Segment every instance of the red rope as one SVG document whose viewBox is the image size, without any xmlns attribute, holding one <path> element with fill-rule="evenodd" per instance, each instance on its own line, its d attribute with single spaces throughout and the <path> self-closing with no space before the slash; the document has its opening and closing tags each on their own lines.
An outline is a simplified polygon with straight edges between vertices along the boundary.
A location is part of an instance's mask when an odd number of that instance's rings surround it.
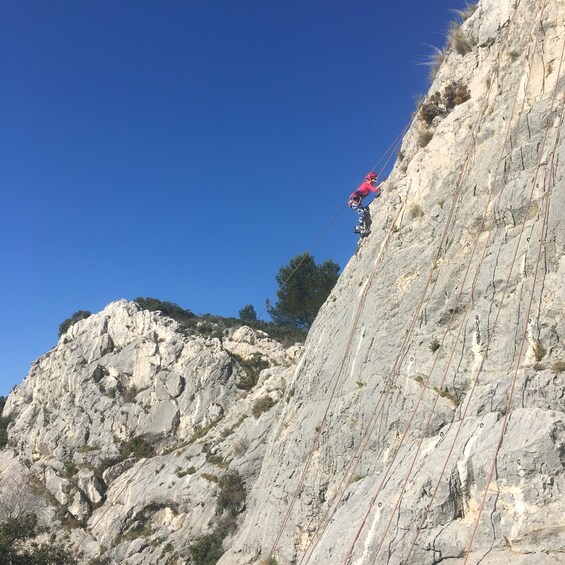
<svg viewBox="0 0 565 565">
<path fill-rule="evenodd" d="M 527 334 L 527 330 L 532 306 L 544 241 L 544 233 L 548 218 L 552 188 L 550 183 L 545 198 L 545 208 L 542 222 L 541 233 L 529 302 L 525 318 L 525 326 L 520 345 L 506 407 L 497 444 L 478 513 L 470 540 L 467 548 L 464 565 L 466 565 L 471 552 L 473 542 L 476 535 L 484 507 L 488 491 L 495 470 L 498 454 L 502 444 L 510 412 L 518 374 Z M 534 182 L 531 190 L 528 208 L 531 204 L 539 170 L 540 170 L 543 151 L 550 130 L 547 126 L 542 146 L 540 149 Z M 565 107 L 565 97 L 562 104 L 561 114 L 557 131 L 555 144 L 552 153 L 555 153 L 559 139 L 560 127 L 563 122 Z M 527 217 L 525 215 L 516 248 L 515 258 L 519 248 Z M 562 61 L 565 50 L 565 40 L 563 44 L 557 78 L 560 74 Z M 557 94 L 558 80 L 556 80 L 551 109 L 551 114 Z"/>
<path fill-rule="evenodd" d="M 326 407 L 324 414 L 320 423 L 316 428 L 316 434 L 311 448 L 307 458 L 289 506 L 285 514 L 267 558 L 268 559 L 272 558 L 289 519 L 301 489 L 304 483 L 309 466 L 313 457 L 314 453 L 318 446 L 321 433 L 331 406 L 338 385 L 341 380 L 343 372 L 349 353 L 357 325 L 364 306 L 365 300 L 383 254 L 385 250 L 397 219 L 402 211 L 401 207 L 381 247 L 381 251 L 376 260 L 367 284 L 359 301 L 357 309 L 353 320 L 343 356 L 334 379 L 332 389 Z M 401 134 L 396 139 L 394 143 L 389 146 L 387 152 L 395 145 Z"/>
<path fill-rule="evenodd" d="M 485 224 L 491 199 L 492 190 L 498 178 L 505 149 L 510 133 L 510 129 L 521 85 L 518 83 L 518 90 L 512 106 L 510 117 L 507 121 L 506 131 L 501 150 L 496 166 L 496 172 L 494 180 L 490 185 L 487 203 L 484 210 L 482 220 L 474 244 L 464 278 L 460 285 L 460 291 L 455 304 L 458 304 L 480 238 Z M 467 321 L 467 317 L 480 271 L 488 248 L 488 237 L 485 243 L 469 293 L 462 319 L 460 323 L 456 337 L 452 347 L 449 359 L 437 389 L 442 390 L 448 373 L 464 326 Z M 398 508 L 400 507 L 401 501 L 415 465 L 423 442 L 425 438 L 424 433 L 418 443 L 409 469 L 394 507 L 373 559 L 372 563 L 375 563 Z M 439 397 L 439 393 L 435 398 L 427 420 L 424 429 L 428 429 L 434 415 Z M 455 314 L 455 306 L 443 337 L 440 348 L 450 329 L 451 323 Z M 430 374 L 420 397 L 424 394 L 432 375 Z M 414 546 L 415 539 L 405 562 L 410 562 L 411 553 Z M 522 107 L 519 113 L 518 118 L 522 115 L 525 100 L 524 96 Z M 498 197 L 498 202 L 503 192 L 502 190 Z M 538 23 L 536 18 L 533 28 Z M 528 73 L 528 84 L 530 76 Z M 435 365 L 434 361 L 432 372 Z"/>
<path fill-rule="evenodd" d="M 472 131 L 472 138 L 470 146 L 466 153 L 466 158 L 457 182 L 455 196 L 453 202 L 442 236 L 430 274 L 414 316 L 409 332 L 410 335 L 418 316 L 433 275 L 434 269 L 437 263 L 453 217 L 455 208 L 461 194 L 462 184 L 468 169 L 472 152 L 476 144 L 477 133 L 485 113 L 488 102 L 489 93 L 492 87 L 492 80 L 488 88 L 487 93 Z M 400 450 L 400 446 L 398 446 L 388 467 L 388 470 L 384 474 L 375 493 L 371 499 L 368 509 L 363 518 L 362 522 L 348 551 L 342 563 L 346 564 L 353 552 L 355 546 L 388 476 L 388 472 L 392 467 Z M 504 38 L 499 49 L 497 56 L 497 68 L 499 68 L 503 49 L 505 46 L 521 0 L 516 3 L 514 12 Z"/>
</svg>

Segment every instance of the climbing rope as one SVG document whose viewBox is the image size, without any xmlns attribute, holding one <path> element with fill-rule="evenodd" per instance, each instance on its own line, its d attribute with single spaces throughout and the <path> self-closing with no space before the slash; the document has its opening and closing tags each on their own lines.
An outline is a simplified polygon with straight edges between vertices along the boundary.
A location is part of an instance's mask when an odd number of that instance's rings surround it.
<svg viewBox="0 0 565 565">
<path fill-rule="evenodd" d="M 472 138 L 470 146 L 456 186 L 456 194 L 440 242 L 432 268 L 415 313 L 408 334 L 411 334 L 417 320 L 433 275 L 433 272 L 441 253 L 454 212 L 455 207 L 459 199 L 463 180 L 468 170 L 471 155 L 476 143 L 477 134 L 488 104 L 488 100 L 492 84 L 492 80 L 487 90 L 487 93 L 472 132 Z M 365 525 L 372 508 L 386 481 L 388 473 L 385 474 L 375 494 L 371 500 L 368 510 L 343 562 L 346 563 L 351 555 L 361 532 Z M 520 2 L 518 2 L 504 38 L 499 49 L 497 56 L 497 68 L 500 68 L 502 51 L 507 42 L 509 31 L 512 26 Z M 377 418 L 372 418 L 372 422 L 369 426 L 367 435 L 371 434 L 376 423 Z M 399 452 L 399 448 L 396 448 L 390 467 L 393 465 Z M 398 375 L 395 375 L 392 381 L 394 383 Z M 399 359 L 401 364 L 403 359 Z"/>
<path fill-rule="evenodd" d="M 474 525 L 473 531 L 467 547 L 464 563 L 466 565 L 472 549 L 472 545 L 476 535 L 484 507 L 489 488 L 494 472 L 498 456 L 504 437 L 510 412 L 518 374 L 527 334 L 529 322 L 542 252 L 544 245 L 544 234 L 549 214 L 552 188 L 550 182 L 545 195 L 545 206 L 540 235 L 540 239 L 533 277 L 532 287 L 525 317 L 525 326 L 520 345 L 508 398 L 507 404 L 493 458 L 480 506 Z M 537 186 L 537 179 L 541 164 L 542 157 L 549 131 L 548 125 L 539 153 L 536 171 L 528 204 L 528 210 L 531 205 L 534 191 Z M 565 110 L 565 97 L 564 97 L 557 129 L 555 142 L 552 154 L 555 154 L 560 135 L 560 129 L 563 122 Z M 522 228 L 518 240 L 514 257 L 515 260 L 521 242 L 521 238 L 525 227 L 527 216 L 525 216 L 522 223 Z M 557 79 L 555 85 L 550 113 L 553 112 L 553 107 L 557 96 L 559 80 Z M 565 40 L 562 48 L 557 78 L 559 77 L 565 49 Z"/>
<path fill-rule="evenodd" d="M 308 253 L 311 253 L 323 238 L 340 215 L 347 206 L 347 202 L 346 201 L 327 225 L 326 225 L 304 252 L 302 258 L 286 279 L 277 290 L 269 299 L 271 301 L 275 300 L 278 295 L 286 286 L 292 278 L 304 261 Z M 378 175 L 380 177 L 395 152 L 395 148 L 398 146 L 399 140 L 403 138 L 410 125 L 411 121 L 396 137 L 372 168 L 371 170 L 374 171 L 386 156 L 387 158 Z M 259 318 L 268 310 L 268 304 L 263 309 L 257 316 Z"/>
<path fill-rule="evenodd" d="M 412 124 L 414 120 L 411 120 L 399 134 L 383 154 L 380 158 L 373 166 L 371 170 L 375 172 L 377 168 L 387 154 L 388 153 L 389 155 L 385 162 L 378 173 L 378 177 L 380 178 L 387 165 L 396 151 L 395 150 L 401 140 L 402 140 Z"/>
<path fill-rule="evenodd" d="M 394 227 L 403 210 L 403 206 L 401 206 L 381 246 L 381 250 L 375 261 L 371 274 L 360 299 L 358 305 L 347 341 L 345 351 L 333 381 L 334 383 L 331 392 L 324 414 L 320 423 L 316 428 L 316 434 L 313 443 L 287 511 L 279 528 L 267 559 L 271 559 L 273 556 L 297 499 L 304 482 L 306 475 L 314 453 L 319 443 L 320 436 L 338 385 L 341 379 L 362 310 L 363 310 L 366 297 L 388 243 L 390 237 L 394 231 Z M 387 150 L 387 152 L 394 148 L 407 130 L 410 128 L 411 122 L 397 137 Z M 383 168 L 385 167 L 394 152 L 392 150 Z M 373 168 L 374 170 L 377 166 L 382 159 Z"/>
<path fill-rule="evenodd" d="M 353 473 L 368 442 L 380 415 L 379 408 L 384 405 L 384 397 L 394 386 L 400 367 L 408 349 L 410 338 L 418 318 L 427 292 L 428 286 L 433 274 L 432 271 L 428 280 L 428 284 L 423 292 L 421 300 L 415 313 L 409 330 L 405 336 L 403 344 L 394 364 L 384 391 L 380 397 L 366 432 L 355 454 L 352 458 L 346 472 L 328 506 L 328 510 L 321 519 L 323 526 L 319 526 L 314 535 L 301 560 L 300 563 L 307 563 L 309 559 L 312 555 L 339 503 Z M 436 262 L 443 245 L 443 240 L 441 241 L 436 258 Z M 330 514 L 329 518 L 326 516 Z"/>
<path fill-rule="evenodd" d="M 416 530 L 416 534 L 410 546 L 409 552 L 406 558 L 408 563 L 409 562 L 417 540 L 438 490 L 444 473 L 447 467 L 448 462 L 451 456 L 465 418 L 467 408 L 466 408 L 461 417 L 460 423 L 454 439 L 445 461 L 435 488 L 425 509 L 422 514 L 422 518 Z M 518 117 L 518 120 L 523 113 L 530 77 L 530 73 L 528 75 L 521 107 Z M 490 237 L 486 239 L 481 261 L 485 257 L 488 247 Z M 474 391 L 474 385 L 466 398 L 467 407 L 468 407 Z M 503 189 L 499 194 L 495 205 L 494 210 L 498 209 L 503 192 Z M 494 332 L 494 326 L 489 335 L 489 339 L 487 343 L 487 351 Z M 497 168 L 497 175 L 494 182 L 497 180 L 500 168 L 500 159 Z M 482 366 L 481 365 L 475 379 L 478 379 Z M 537 23 L 537 17 L 532 28 L 531 34 Z M 506 137 L 508 137 L 508 125 Z M 514 109 L 516 102 L 516 98 L 513 107 Z M 475 279 L 478 277 L 478 270 Z M 540 16 L 542 11 L 540 8 Z M 531 71 L 531 63 L 529 66 Z M 484 357 L 486 359 L 486 352 Z"/>
<path fill-rule="evenodd" d="M 509 137 L 514 114 L 522 83 L 518 82 L 518 91 L 514 99 L 509 119 L 507 119 L 506 131 L 495 171 L 495 178 L 489 186 L 489 192 L 481 223 L 474 244 L 471 254 L 471 258 L 468 264 L 464 279 L 460 284 L 460 291 L 439 348 L 441 348 L 450 329 L 463 289 L 479 240 L 485 224 L 491 200 L 492 191 L 498 179 L 505 150 Z M 470 307 L 482 265 L 488 249 L 488 237 L 483 247 L 483 251 L 477 265 L 477 269 L 471 286 L 469 290 L 469 294 L 455 340 L 453 344 L 449 358 L 437 390 L 442 390 L 454 356 L 463 328 L 467 321 L 468 312 Z M 375 552 L 372 563 L 375 563 L 395 515 L 399 507 L 420 452 L 421 447 L 426 437 L 425 432 L 421 437 L 414 450 L 414 454 L 406 476 L 384 532 Z M 439 393 L 435 398 L 423 429 L 428 430 L 439 399 Z M 428 387 L 435 365 L 435 360 L 431 372 L 424 386 L 420 399 Z M 524 95 L 522 105 L 517 119 L 519 120 L 524 108 L 526 95 Z M 414 542 L 405 561 L 409 564 Z M 504 190 L 501 190 L 498 197 L 499 202 Z M 532 30 L 534 29 L 538 21 L 536 17 Z M 525 88 L 529 85 L 530 73 Z M 530 57 L 526 56 L 525 61 Z"/>
<path fill-rule="evenodd" d="M 313 537 L 302 558 L 301 563 L 306 563 L 309 559 L 318 543 L 335 511 L 353 473 L 368 442 L 380 415 L 379 409 L 384 405 L 384 399 L 386 394 L 393 388 L 403 360 L 408 350 L 410 339 L 419 316 L 433 273 L 433 268 L 414 315 L 413 319 L 392 369 L 384 390 L 379 399 L 376 407 L 365 434 L 355 454 L 352 458 L 346 472 L 329 504 L 326 514 L 322 517 L 321 524 L 315 532 Z M 451 222 L 448 220 L 434 263 L 435 264 L 441 252 L 447 231 Z M 463 177 L 466 167 L 464 167 L 458 185 L 460 190 L 462 183 Z M 452 211 L 458 200 L 456 196 L 452 207 Z M 470 154 L 470 148 L 467 155 L 467 161 Z M 451 220 L 452 214 L 449 215 Z M 330 514 L 329 518 L 326 516 Z"/>
</svg>

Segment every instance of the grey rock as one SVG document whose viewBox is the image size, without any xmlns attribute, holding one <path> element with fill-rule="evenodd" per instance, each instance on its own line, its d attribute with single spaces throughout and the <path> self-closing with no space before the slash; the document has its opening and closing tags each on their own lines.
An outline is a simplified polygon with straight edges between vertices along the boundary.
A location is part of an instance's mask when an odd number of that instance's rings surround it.
<svg viewBox="0 0 565 565">
<path fill-rule="evenodd" d="M 66 527 L 78 526 L 73 517 L 88 526 L 81 536 L 73 529 L 70 544 L 84 549 L 85 557 L 102 556 L 116 563 L 166 563 L 171 552 L 162 550 L 170 539 L 175 551 L 188 557 L 188 545 L 211 529 L 207 524 L 216 522 L 217 482 L 228 468 L 239 471 L 249 485 L 258 475 L 266 449 L 266 438 L 281 409 L 280 402 L 258 419 L 250 416 L 254 401 L 268 393 L 278 402 L 300 356 L 300 348 L 293 346 L 287 351 L 263 332 L 254 333 L 250 328 L 226 336 L 229 350 L 218 340 L 184 332 L 174 321 L 140 309 L 133 303 L 121 301 L 109 305 L 104 311 L 72 326 L 54 349 L 33 365 L 30 374 L 8 399 L 5 413 L 11 417 L 10 440 L 18 452 L 0 479 L 0 511 L 2 486 L 12 484 L 23 459 L 29 462 L 25 487 L 33 501 L 38 498 L 37 485 L 44 491 L 39 498 L 51 525 L 66 519 Z M 235 386 L 243 370 L 231 353 L 240 353 L 239 358 L 259 354 L 270 366 L 252 392 L 243 392 Z"/>
<path fill-rule="evenodd" d="M 251 562 L 254 555 L 275 555 L 277 562 L 342 563 L 351 551 L 351 563 L 463 563 L 484 496 L 484 504 L 470 554 L 470 563 L 562 562 L 565 536 L 564 508 L 559 498 L 564 477 L 563 379 L 550 369 L 563 356 L 564 310 L 564 124 L 555 120 L 562 110 L 562 88 L 553 102 L 556 72 L 548 73 L 547 60 L 559 61 L 565 19 L 564 6 L 552 2 L 539 12 L 540 4 L 523 0 L 513 17 L 515 2 L 485 0 L 461 28 L 475 46 L 467 56 L 449 52 L 431 89 L 432 93 L 454 79 L 468 84 L 472 99 L 437 121 L 430 144 L 419 147 L 417 121 L 403 140 L 404 161 L 393 169 L 380 199 L 371 205 L 374 232 L 359 247 L 312 327 L 301 363 L 288 387 L 295 391 L 271 436 L 268 454 L 252 491 L 244 521 L 220 565 Z M 512 50 L 525 55 L 529 49 L 546 53 L 544 61 L 530 54 L 528 93 L 523 99 L 526 68 L 507 54 Z M 474 126 L 481 119 L 468 171 L 459 183 Z M 552 191 L 547 225 L 542 232 L 543 211 L 549 187 Z M 539 240 L 543 237 L 541 269 L 535 271 Z M 433 354 L 428 347 L 436 337 L 442 346 Z M 510 411 L 500 448 L 503 417 Z M 532 287 L 534 308 L 526 314 Z M 507 144 L 503 146 L 506 124 L 510 124 Z M 478 114 L 488 92 L 483 118 Z M 424 214 L 409 213 L 418 204 Z M 534 21 L 541 16 L 544 31 Z M 394 198 L 386 191 L 394 184 Z M 502 44 L 509 28 L 508 44 Z"/>
</svg>

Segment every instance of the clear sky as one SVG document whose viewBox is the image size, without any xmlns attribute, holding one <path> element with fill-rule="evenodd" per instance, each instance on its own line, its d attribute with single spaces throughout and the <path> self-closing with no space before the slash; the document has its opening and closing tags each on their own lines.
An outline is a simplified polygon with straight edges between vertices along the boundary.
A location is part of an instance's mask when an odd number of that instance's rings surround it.
<svg viewBox="0 0 565 565">
<path fill-rule="evenodd" d="M 442 47 L 453 10 L 464 7 L 464 0 L 311 0 L 161 0 L 50 0 L 0 0 L 0 253 L 2 312 L 0 327 L 0 395 L 24 379 L 32 361 L 56 344 L 59 324 L 77 310 L 98 311 L 115 299 L 149 296 L 172 301 L 195 312 L 235 316 L 244 305 L 253 304 L 258 312 L 276 291 L 275 275 L 279 267 L 303 250 L 310 250 L 318 262 L 331 258 L 344 267 L 356 247 L 355 216 L 346 208 L 315 247 L 311 246 L 374 164 L 410 120 L 415 96 L 428 90 L 427 67 L 420 65 L 431 52 L 431 45 Z"/>
</svg>

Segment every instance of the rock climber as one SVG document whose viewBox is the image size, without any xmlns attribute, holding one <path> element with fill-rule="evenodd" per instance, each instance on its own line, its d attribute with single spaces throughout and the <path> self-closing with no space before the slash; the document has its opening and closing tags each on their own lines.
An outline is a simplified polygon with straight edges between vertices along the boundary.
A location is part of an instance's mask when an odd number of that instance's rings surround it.
<svg viewBox="0 0 565 565">
<path fill-rule="evenodd" d="M 365 226 L 365 219 L 368 212 L 367 208 L 362 205 L 362 200 L 371 192 L 375 193 L 375 198 L 379 197 L 381 193 L 381 188 L 384 182 L 381 182 L 377 187 L 375 185 L 378 179 L 377 174 L 372 171 L 366 175 L 365 180 L 358 188 L 355 192 L 350 195 L 350 198 L 348 203 L 349 207 L 357 213 L 359 217 L 358 222 L 354 229 L 354 232 L 364 236 L 368 235 L 368 231 Z"/>
</svg>

